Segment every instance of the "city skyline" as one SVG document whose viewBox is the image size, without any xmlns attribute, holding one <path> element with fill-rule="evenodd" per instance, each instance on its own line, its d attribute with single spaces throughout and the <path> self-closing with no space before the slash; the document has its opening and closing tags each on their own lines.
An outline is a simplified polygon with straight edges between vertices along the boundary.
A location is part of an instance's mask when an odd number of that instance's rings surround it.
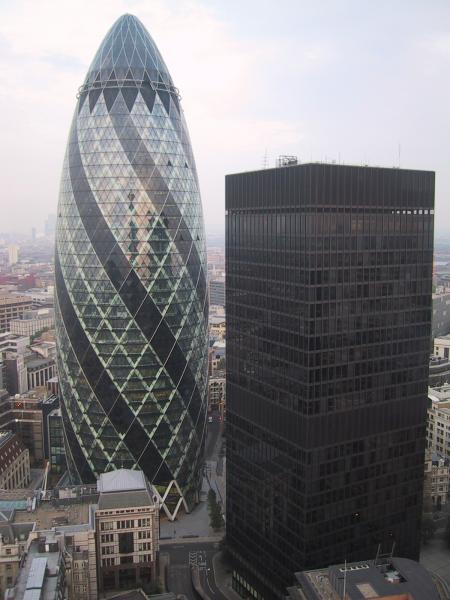
<svg viewBox="0 0 450 600">
<path fill-rule="evenodd" d="M 450 211 L 446 204 L 450 191 L 450 178 L 446 163 L 450 115 L 447 109 L 450 83 L 441 74 L 447 71 L 449 58 L 450 6 L 441 0 L 429 6 L 417 1 L 405 5 L 383 2 L 370 6 L 352 1 L 345 4 L 327 1 L 319 6 L 303 5 L 286 0 L 278 11 L 268 2 L 258 3 L 258 19 L 254 19 L 255 3 L 227 3 L 227 11 L 217 0 L 170 3 L 116 0 L 105 6 L 99 3 L 46 1 L 36 5 L 21 0 L 0 6 L 0 60 L 8 85 L 0 99 L 2 112 L 4 183 L 8 193 L 1 202 L 9 207 L 2 224 L 7 231 L 29 231 L 39 220 L 38 214 L 55 212 L 59 172 L 74 95 L 95 50 L 97 40 L 104 35 L 110 23 L 124 12 L 132 12 L 149 24 L 183 91 L 199 168 L 200 186 L 204 199 L 206 227 L 223 224 L 223 176 L 227 173 L 262 167 L 264 161 L 272 167 L 278 154 L 296 154 L 304 162 L 330 160 L 359 164 L 431 169 L 437 172 L 436 209 L 438 234 L 449 229 Z M 29 177 L 20 177 L 17 167 L 26 161 Z"/>
</svg>

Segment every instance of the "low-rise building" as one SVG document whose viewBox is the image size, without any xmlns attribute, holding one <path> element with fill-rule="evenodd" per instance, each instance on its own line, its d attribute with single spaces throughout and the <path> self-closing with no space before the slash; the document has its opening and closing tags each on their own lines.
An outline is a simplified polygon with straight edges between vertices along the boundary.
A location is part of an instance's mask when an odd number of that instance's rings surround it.
<svg viewBox="0 0 450 600">
<path fill-rule="evenodd" d="M 54 358 L 43 358 L 38 355 L 36 355 L 29 358 L 26 363 L 28 390 L 31 390 L 37 387 L 46 386 L 47 382 L 56 375 L 56 366 Z"/>
<path fill-rule="evenodd" d="M 16 600 L 29 600 L 23 595 L 27 588 L 34 558 L 47 558 L 49 570 L 40 585 L 45 594 L 36 597 L 51 600 L 65 598 L 72 600 L 94 600 L 122 589 L 146 588 L 156 583 L 156 569 L 159 546 L 159 506 L 152 488 L 141 471 L 121 469 L 101 475 L 96 486 L 86 485 L 55 489 L 44 495 L 41 502 L 30 507 L 30 503 L 24 501 L 22 510 L 16 510 L 14 525 L 36 522 L 38 526 L 30 533 L 29 550 L 10 597 Z M 63 577 L 57 580 L 57 566 L 63 571 Z M 53 587 L 48 587 L 49 580 L 54 577 Z"/>
<path fill-rule="evenodd" d="M 288 589 L 288 600 L 331 600 L 343 598 L 347 600 L 377 599 L 402 600 L 443 600 L 448 599 L 448 587 L 439 577 L 429 572 L 419 563 L 410 559 L 395 557 L 385 559 L 371 560 L 335 565 L 322 569 L 295 573 L 296 584 Z M 244 595 L 247 590 L 243 589 Z"/>
<path fill-rule="evenodd" d="M 450 334 L 434 338 L 434 355 L 439 357 L 446 358 L 450 358 Z"/>
<path fill-rule="evenodd" d="M 450 476 L 450 461 L 442 456 L 427 449 L 425 459 L 424 484 L 424 510 L 429 513 L 434 509 L 439 509 L 446 504 L 449 490 Z"/>
<path fill-rule="evenodd" d="M 30 460 L 29 451 L 24 445 L 17 435 L 10 431 L 0 431 L 0 490 L 11 490 L 13 489 L 27 487 L 30 481 Z"/>
<path fill-rule="evenodd" d="M 0 333 L 9 331 L 10 322 L 15 319 L 22 317 L 25 311 L 32 308 L 32 301 L 30 297 L 8 294 L 0 296 Z"/>
<path fill-rule="evenodd" d="M 432 300 L 433 313 L 432 318 L 432 337 L 434 338 L 445 335 L 450 333 L 450 289 L 441 286 L 434 295 L 433 293 Z"/>
<path fill-rule="evenodd" d="M 34 530 L 35 523 L 30 523 L 14 524 L 14 512 L 6 512 L 4 511 L 0 513 L 0 598 L 4 598 L 6 590 L 14 585 L 18 577 L 21 563 L 26 552 L 30 533 Z"/>
<path fill-rule="evenodd" d="M 217 340 L 224 340 L 226 333 L 226 322 L 225 317 L 221 316 L 210 315 L 209 320 L 209 324 L 210 338 Z"/>
<path fill-rule="evenodd" d="M 225 377 L 215 376 L 209 377 L 208 386 L 208 410 L 219 410 L 221 417 L 223 418 L 225 413 L 226 397 L 226 381 Z"/>
<path fill-rule="evenodd" d="M 444 459 L 450 459 L 450 386 L 449 384 L 435 388 L 429 388 L 428 396 L 430 403 L 428 410 L 427 421 L 427 447 L 431 452 L 442 455 Z"/>
<path fill-rule="evenodd" d="M 41 465 L 45 457 L 44 436 L 43 400 L 47 398 L 48 394 L 46 388 L 38 388 L 30 392 L 24 394 L 7 397 L 3 397 L 0 401 L 0 430 L 11 430 L 19 436 L 25 446 L 30 452 L 30 460 L 32 465 Z"/>
<path fill-rule="evenodd" d="M 25 336 L 14 334 L 9 331 L 5 331 L 7 332 L 0 333 L 0 355 L 6 352 L 10 352 L 23 355 L 27 353 L 30 340 L 29 336 Z"/>
<path fill-rule="evenodd" d="M 156 561 L 159 548 L 159 507 L 142 472 L 122 469 L 100 475 L 98 482 L 98 490 L 100 494 L 98 505 L 95 509 L 95 516 L 98 565 L 98 591 L 102 592 L 124 588 L 136 588 L 154 581 L 156 577 Z"/>
<path fill-rule="evenodd" d="M 32 336 L 46 329 L 54 328 L 54 310 L 51 308 L 39 308 L 41 309 L 28 310 L 24 312 L 21 318 L 10 320 L 10 330 L 13 334 L 28 336 Z"/>
<path fill-rule="evenodd" d="M 429 365 L 429 387 L 438 387 L 450 382 L 450 360 L 442 357 L 431 355 Z"/>
</svg>

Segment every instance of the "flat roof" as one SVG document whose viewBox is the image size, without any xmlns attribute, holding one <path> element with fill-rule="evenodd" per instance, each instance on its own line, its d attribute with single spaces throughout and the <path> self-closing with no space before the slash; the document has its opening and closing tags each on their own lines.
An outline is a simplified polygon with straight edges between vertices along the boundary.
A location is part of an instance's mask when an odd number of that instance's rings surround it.
<svg viewBox="0 0 450 600">
<path fill-rule="evenodd" d="M 98 510 L 104 510 L 122 508 L 132 508 L 146 506 L 155 506 L 151 494 L 146 490 L 140 490 L 136 491 L 131 491 L 114 492 L 106 493 L 101 493 L 98 502 Z"/>
<path fill-rule="evenodd" d="M 147 489 L 145 477 L 142 471 L 127 469 L 116 469 L 116 470 L 101 474 L 97 484 L 97 488 L 100 493 L 113 492 L 131 490 L 143 490 Z"/>
<path fill-rule="evenodd" d="M 441 596 L 431 574 L 419 563 L 409 559 L 397 557 L 392 557 L 377 563 L 373 560 L 334 565 L 327 568 L 296 573 L 296 578 L 310 594 L 308 598 L 320 600 L 337 595 L 341 597 L 344 590 L 344 580 L 346 594 L 349 600 L 366 600 L 370 598 L 395 598 L 412 597 L 416 600 L 440 600 Z"/>
<path fill-rule="evenodd" d="M 89 501 L 78 503 L 73 498 L 73 503 L 65 505 L 61 505 L 61 508 L 56 508 L 49 502 L 43 502 L 35 510 L 30 512 L 26 511 L 15 514 L 14 523 L 23 523 L 36 522 L 36 529 L 40 530 L 43 529 L 48 530 L 55 526 L 60 528 L 62 519 L 66 520 L 68 526 L 79 525 L 83 525 L 89 522 Z"/>
<path fill-rule="evenodd" d="M 37 557 L 33 558 L 27 580 L 26 585 L 26 590 L 35 589 L 42 589 L 44 580 L 47 566 L 47 557 Z"/>
<path fill-rule="evenodd" d="M 275 171 L 303 167 L 323 167 L 336 169 L 337 168 L 344 169 L 379 170 L 392 171 L 435 174 L 435 171 L 419 169 L 404 168 L 400 168 L 396 166 L 386 166 L 363 164 L 342 164 L 335 162 L 327 162 L 321 161 L 311 162 L 301 162 L 299 161 L 295 163 L 265 168 L 253 169 L 253 170 L 237 172 L 226 174 L 226 177 L 255 173 Z"/>
</svg>

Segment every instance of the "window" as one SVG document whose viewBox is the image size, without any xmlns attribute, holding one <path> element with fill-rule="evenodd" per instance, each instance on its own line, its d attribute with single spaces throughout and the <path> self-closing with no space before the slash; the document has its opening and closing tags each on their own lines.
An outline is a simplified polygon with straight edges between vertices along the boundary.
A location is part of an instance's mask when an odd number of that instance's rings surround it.
<svg viewBox="0 0 450 600">
<path fill-rule="evenodd" d="M 114 527 L 114 523 L 112 522 L 101 522 L 100 527 L 101 530 L 103 531 L 108 530 L 112 530 Z"/>
<path fill-rule="evenodd" d="M 130 532 L 125 533 L 119 533 L 119 550 L 120 554 L 132 553 L 134 549 L 134 545 L 133 534 L 134 533 Z"/>
<path fill-rule="evenodd" d="M 124 520 L 122 521 L 118 521 L 117 524 L 117 528 L 120 529 L 125 529 L 134 527 L 134 521 L 130 520 Z"/>
<path fill-rule="evenodd" d="M 151 538 L 151 531 L 149 530 L 138 531 L 138 539 L 147 539 Z"/>
</svg>

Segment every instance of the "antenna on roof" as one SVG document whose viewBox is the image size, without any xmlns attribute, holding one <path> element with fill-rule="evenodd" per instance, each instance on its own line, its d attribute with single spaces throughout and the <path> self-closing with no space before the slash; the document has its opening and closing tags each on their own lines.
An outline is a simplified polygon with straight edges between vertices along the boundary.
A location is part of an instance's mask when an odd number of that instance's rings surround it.
<svg viewBox="0 0 450 600">
<path fill-rule="evenodd" d="M 263 169 L 267 169 L 268 167 L 268 157 L 267 148 L 266 148 L 263 156 L 262 167 Z"/>
</svg>

